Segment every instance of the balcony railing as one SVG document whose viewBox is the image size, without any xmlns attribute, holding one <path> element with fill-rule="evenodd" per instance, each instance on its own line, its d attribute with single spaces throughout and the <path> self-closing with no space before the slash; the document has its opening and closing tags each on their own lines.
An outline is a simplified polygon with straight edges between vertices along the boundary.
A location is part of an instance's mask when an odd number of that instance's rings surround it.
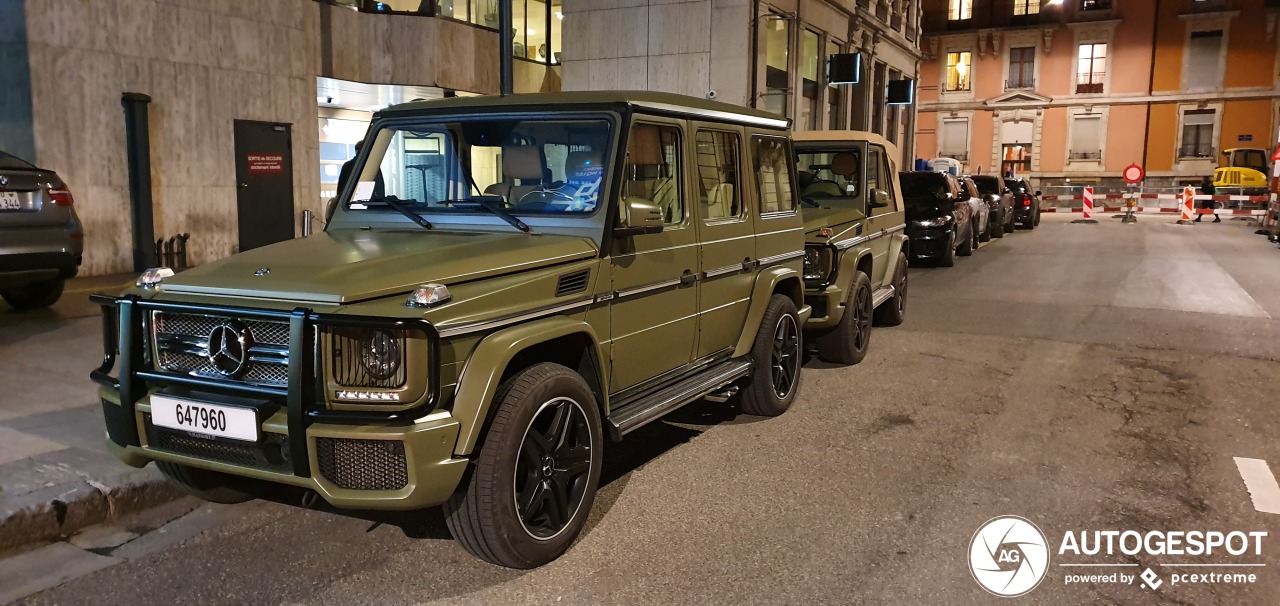
<svg viewBox="0 0 1280 606">
<path fill-rule="evenodd" d="M 1076 94 L 1104 93 L 1104 72 L 1079 73 L 1077 77 Z"/>
<path fill-rule="evenodd" d="M 1215 151 L 1213 146 L 1204 144 L 1196 144 L 1192 145 L 1184 145 L 1179 148 L 1179 158 L 1211 158 L 1215 157 Z"/>
<path fill-rule="evenodd" d="M 1086 151 L 1072 150 L 1069 154 L 1069 160 L 1078 161 L 1100 161 L 1102 158 L 1102 154 L 1101 150 L 1090 150 Z"/>
<path fill-rule="evenodd" d="M 1031 28 L 1038 27 L 1042 24 L 1057 24 L 1059 18 L 1056 11 L 1043 11 L 1037 14 L 1023 15 L 1013 15 L 1010 5 L 1003 5 L 1003 10 L 988 11 L 985 6 L 975 8 L 971 15 L 967 16 L 959 13 L 946 10 L 926 11 L 923 15 L 922 26 L 925 34 L 937 34 L 949 31 L 963 31 L 981 28 Z"/>
<path fill-rule="evenodd" d="M 1026 79 L 1021 79 L 1005 80 L 1005 90 L 1018 90 L 1035 89 L 1036 86 L 1034 78 L 1030 78 Z"/>
</svg>

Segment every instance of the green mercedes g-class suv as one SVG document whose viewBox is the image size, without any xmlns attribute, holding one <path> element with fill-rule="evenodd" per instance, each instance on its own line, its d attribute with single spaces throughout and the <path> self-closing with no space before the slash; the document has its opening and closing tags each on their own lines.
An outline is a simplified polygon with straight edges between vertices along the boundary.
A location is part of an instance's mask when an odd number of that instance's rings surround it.
<svg viewBox="0 0 1280 606">
<path fill-rule="evenodd" d="M 788 122 L 763 112 L 665 93 L 590 92 L 459 98 L 399 105 L 378 112 L 324 233 L 242 253 L 177 274 L 161 268 L 147 272 L 121 297 L 103 297 L 106 359 L 96 372 L 111 452 L 135 467 L 154 461 L 170 479 L 208 500 L 245 500 L 243 478 L 297 486 L 339 508 L 407 510 L 442 505 L 452 535 L 474 556 L 518 569 L 539 566 L 561 555 L 584 526 L 600 479 L 602 446 L 694 400 L 735 398 L 747 414 L 778 415 L 796 398 L 803 351 L 801 328 L 811 312 L 803 297 L 804 238 Z"/>
<path fill-rule="evenodd" d="M 898 181 L 898 149 L 878 134 L 856 131 L 810 131 L 794 135 L 806 232 L 805 301 L 814 310 L 803 330 L 811 336 L 820 360 L 853 365 L 863 360 L 868 349 L 872 324 L 895 327 L 904 320 L 908 274 L 908 241 L 905 232 L 905 209 Z"/>
</svg>

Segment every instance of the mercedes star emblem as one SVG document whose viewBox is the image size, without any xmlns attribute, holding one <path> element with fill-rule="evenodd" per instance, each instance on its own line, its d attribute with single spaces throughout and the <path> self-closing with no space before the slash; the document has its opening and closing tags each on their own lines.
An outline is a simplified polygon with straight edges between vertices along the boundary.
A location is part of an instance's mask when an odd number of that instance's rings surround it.
<svg viewBox="0 0 1280 606">
<path fill-rule="evenodd" d="M 228 377 L 235 377 L 244 372 L 249 362 L 248 351 L 252 344 L 252 337 L 250 331 L 238 322 L 230 321 L 217 326 L 210 332 L 207 358 L 216 371 Z"/>
<path fill-rule="evenodd" d="M 0 186 L 4 186 L 8 184 L 8 178 L 2 175 L 0 175 Z"/>
</svg>

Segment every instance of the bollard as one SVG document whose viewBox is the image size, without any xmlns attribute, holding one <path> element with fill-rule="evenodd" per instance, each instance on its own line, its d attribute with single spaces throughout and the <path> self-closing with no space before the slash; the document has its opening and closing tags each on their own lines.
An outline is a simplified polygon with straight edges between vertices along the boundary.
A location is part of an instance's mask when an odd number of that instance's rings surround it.
<svg viewBox="0 0 1280 606">
<path fill-rule="evenodd" d="M 312 228 L 313 212 L 307 208 L 302 211 L 302 237 L 307 237 L 312 235 Z"/>
<path fill-rule="evenodd" d="M 1072 223 L 1095 224 L 1098 222 L 1092 218 L 1094 196 L 1093 189 L 1090 185 L 1083 188 L 1083 219 L 1072 220 Z"/>
<path fill-rule="evenodd" d="M 1181 198 L 1181 217 L 1176 224 L 1185 225 L 1189 225 L 1193 223 L 1193 212 L 1194 190 L 1188 186 L 1183 191 Z"/>
<path fill-rule="evenodd" d="M 190 237 L 190 233 L 183 233 L 176 236 L 177 240 L 175 256 L 175 263 L 179 268 L 184 269 L 188 268 L 187 247 L 187 242 Z"/>
</svg>

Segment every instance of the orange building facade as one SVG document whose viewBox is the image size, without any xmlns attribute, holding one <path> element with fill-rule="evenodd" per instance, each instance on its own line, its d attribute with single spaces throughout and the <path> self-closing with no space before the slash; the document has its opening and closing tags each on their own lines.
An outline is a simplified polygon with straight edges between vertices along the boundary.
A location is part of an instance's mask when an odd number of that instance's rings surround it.
<svg viewBox="0 0 1280 606">
<path fill-rule="evenodd" d="M 1198 182 L 1218 165 L 1223 150 L 1234 148 L 1276 149 L 1280 124 L 1280 44 L 1277 25 L 1280 3 L 1274 0 L 1063 0 L 1055 4 L 1044 0 L 925 0 L 916 145 L 918 158 L 949 157 L 962 161 L 967 172 L 991 174 L 1015 172 L 1041 187 L 1090 184 L 1107 189 L 1123 187 L 1121 172 L 1132 163 L 1145 168 L 1148 188 Z"/>
</svg>

